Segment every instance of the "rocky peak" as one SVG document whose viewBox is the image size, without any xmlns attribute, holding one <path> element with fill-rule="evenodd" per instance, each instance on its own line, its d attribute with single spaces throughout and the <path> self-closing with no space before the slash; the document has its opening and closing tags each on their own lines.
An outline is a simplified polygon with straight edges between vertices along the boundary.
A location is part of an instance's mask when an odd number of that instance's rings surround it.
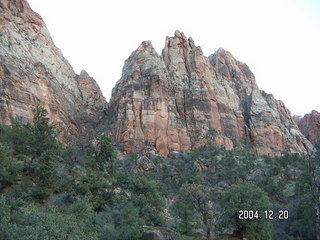
<svg viewBox="0 0 320 240">
<path fill-rule="evenodd" d="M 140 45 L 138 49 L 136 50 L 141 51 L 145 51 L 151 53 L 155 52 L 154 51 L 154 49 L 152 45 L 151 41 L 143 41 Z"/>
<path fill-rule="evenodd" d="M 98 109 L 103 112 L 107 107 L 107 102 L 95 80 L 91 77 L 90 76 L 86 71 L 82 70 L 80 74 L 76 79 L 82 96 L 83 101 L 87 102 L 86 103 L 86 108 L 85 106 L 86 111 L 91 111 L 90 115 L 94 115 L 96 114 L 101 117 L 102 117 L 102 114 L 97 114 Z"/>
<path fill-rule="evenodd" d="M 320 113 L 318 111 L 314 110 L 312 110 L 311 115 L 318 117 L 320 117 Z"/>
<path fill-rule="evenodd" d="M 296 116 L 295 119 L 301 131 L 311 143 L 315 144 L 320 143 L 320 114 L 318 111 L 314 110 L 309 114 L 307 114 L 303 117 Z"/>
<path fill-rule="evenodd" d="M 240 87 L 244 88 L 248 91 L 258 87 L 256 83 L 254 75 L 246 64 L 237 60 L 231 53 L 227 51 L 220 47 L 215 53 L 209 56 L 210 62 L 219 75 L 225 80 L 230 80 L 234 82 L 235 88 L 239 89 Z"/>
<path fill-rule="evenodd" d="M 190 36 L 187 40 L 187 38 L 184 33 L 179 31 L 180 30 L 176 30 L 174 34 L 174 37 L 170 37 L 170 39 L 167 35 L 166 39 L 166 43 L 165 48 L 184 48 L 190 50 L 196 47 L 195 46 L 193 39 Z"/>
<path fill-rule="evenodd" d="M 204 67 L 203 65 L 205 61 L 203 53 L 200 47 L 196 47 L 194 42 L 192 38 L 187 39 L 183 32 L 176 30 L 174 37 L 166 37 L 165 47 L 162 52 L 163 59 L 170 75 L 174 78 L 199 78 L 203 77 L 204 71 Z"/>
<path fill-rule="evenodd" d="M 109 134 L 114 136 L 122 142 L 126 150 L 132 149 L 146 145 L 150 145 L 164 155 L 171 151 L 191 150 L 196 147 L 212 142 L 227 149 L 248 149 L 259 154 L 277 155 L 286 150 L 293 152 L 310 153 L 313 148 L 312 144 L 300 133 L 289 112 L 281 101 L 275 100 L 272 95 L 259 90 L 253 74 L 247 65 L 237 60 L 227 51 L 220 49 L 213 54 L 209 58 L 205 57 L 200 47 L 196 47 L 192 38 L 187 38 L 181 31 L 176 31 L 173 37 L 166 37 L 165 46 L 160 57 L 154 50 L 149 42 L 143 42 L 137 50 L 133 52 L 125 64 L 122 76 L 114 89 L 109 108 L 113 115 L 110 124 Z"/>
<path fill-rule="evenodd" d="M 83 69 L 80 73 L 79 78 L 81 79 L 90 78 L 90 75 L 84 70 Z"/>
<path fill-rule="evenodd" d="M 111 121 L 110 134 L 120 140 L 124 145 L 125 151 L 132 149 L 133 140 L 135 146 L 141 147 L 150 142 L 159 146 L 164 144 L 163 150 L 163 154 L 167 154 L 167 146 L 162 137 L 166 127 L 166 113 L 162 109 L 166 103 L 165 99 L 169 99 L 168 84 L 169 77 L 167 72 L 162 70 L 166 68 L 161 58 L 156 52 L 152 46 L 151 42 L 142 42 L 138 49 L 134 51 L 126 61 L 123 70 L 122 76 L 112 91 L 112 96 L 108 109 L 111 114 Z M 155 120 L 157 124 L 155 127 Z"/>
</svg>

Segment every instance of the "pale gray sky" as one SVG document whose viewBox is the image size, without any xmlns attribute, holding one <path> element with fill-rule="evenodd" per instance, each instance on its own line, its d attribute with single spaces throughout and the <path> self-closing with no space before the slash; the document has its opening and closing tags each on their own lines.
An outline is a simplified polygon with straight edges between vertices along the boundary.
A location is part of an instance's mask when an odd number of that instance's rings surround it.
<svg viewBox="0 0 320 240">
<path fill-rule="evenodd" d="M 320 0 L 199 0 L 195 1 L 185 0 L 90 0 L 28 0 L 31 7 L 43 17 L 55 43 L 61 50 L 78 74 L 83 68 L 98 82 L 105 96 L 109 100 L 112 88 L 120 78 L 124 62 L 143 40 L 150 40 L 160 55 L 165 43 L 165 36 L 172 36 L 177 29 L 192 37 L 197 45 L 201 46 L 206 57 L 221 47 L 229 51 L 239 60 L 247 63 L 255 75 L 259 87 L 284 102 L 292 114 L 304 115 L 314 109 L 320 111 L 320 60 Z"/>
</svg>

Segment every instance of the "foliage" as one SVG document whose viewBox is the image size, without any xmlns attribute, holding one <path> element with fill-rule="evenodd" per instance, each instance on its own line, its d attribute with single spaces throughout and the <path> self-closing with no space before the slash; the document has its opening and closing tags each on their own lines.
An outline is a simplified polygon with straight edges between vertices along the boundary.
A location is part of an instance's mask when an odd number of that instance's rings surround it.
<svg viewBox="0 0 320 240">
<path fill-rule="evenodd" d="M 94 159 L 95 165 L 96 168 L 102 171 L 104 170 L 108 172 L 109 175 L 113 175 L 115 173 L 116 169 L 116 164 L 115 162 L 116 158 L 116 154 L 111 142 L 110 138 L 104 135 L 99 135 L 96 139 L 96 148 L 93 152 Z"/>
<path fill-rule="evenodd" d="M 3 160 L 4 171 L 10 172 L 11 179 L 12 180 L 6 183 L 14 184 L 14 165 L 19 163 L 19 159 L 24 162 L 24 171 L 28 174 L 32 175 L 39 179 L 39 184 L 44 185 L 53 185 L 53 176 L 55 173 L 55 163 L 59 160 L 63 150 L 59 147 L 59 143 L 56 139 L 57 133 L 54 127 L 49 123 L 49 119 L 47 117 L 47 111 L 40 107 L 33 110 L 34 116 L 33 124 L 28 123 L 26 124 L 15 123 L 11 126 L 1 126 L 1 133 L 0 142 L 10 150 L 11 149 L 10 159 L 4 155 Z M 0 149 L 2 155 L 4 154 L 5 148 Z M 7 181 L 9 177 L 7 173 L 6 177 Z"/>
<path fill-rule="evenodd" d="M 6 187 L 10 186 L 16 182 L 17 180 L 18 169 L 16 165 L 11 159 L 11 152 L 9 148 L 7 147 L 0 146 L 0 190 Z"/>
<path fill-rule="evenodd" d="M 55 208 L 50 208 L 43 210 L 34 206 L 21 207 L 16 209 L 10 209 L 10 205 L 4 196 L 0 196 L 0 239 L 13 240 L 29 240 L 62 239 L 78 239 L 91 240 L 98 239 L 98 234 L 85 227 L 85 223 L 81 220 L 77 219 L 74 215 L 64 214 Z"/>
<path fill-rule="evenodd" d="M 174 226 L 175 230 L 183 234 L 188 235 L 193 235 L 193 229 L 194 229 L 199 226 L 199 222 L 195 216 L 195 212 L 193 208 L 192 203 L 186 199 L 180 199 L 174 202 L 170 208 L 170 213 L 175 217 L 179 219 L 177 223 L 176 222 Z"/>
<path fill-rule="evenodd" d="M 15 155 L 23 154 L 32 156 L 34 158 L 41 156 L 45 151 L 58 149 L 60 143 L 56 140 L 57 132 L 52 124 L 49 123 L 49 119 L 47 117 L 47 112 L 43 107 L 37 106 L 33 111 L 33 122 L 31 125 L 30 123 L 22 124 L 15 121 L 12 126 L 2 126 L 1 129 L 0 141 L 4 143 L 13 149 Z"/>
<path fill-rule="evenodd" d="M 261 189 L 253 183 L 245 182 L 239 182 L 228 187 L 225 191 L 223 195 L 222 202 L 225 210 L 224 215 L 224 219 L 226 226 L 230 225 L 237 230 L 237 234 L 241 237 L 245 237 L 249 239 L 261 239 L 266 240 L 271 239 L 271 227 L 270 220 L 263 217 L 260 219 L 239 219 L 239 210 L 247 210 L 258 211 L 260 215 L 266 210 L 271 210 L 273 206 L 267 194 Z"/>
<path fill-rule="evenodd" d="M 290 217 L 287 228 L 288 232 L 290 235 L 296 237 L 294 238 L 299 238 L 303 237 L 305 239 L 315 239 L 316 233 L 315 219 L 316 217 L 314 209 L 311 203 L 312 199 L 310 195 L 305 195 L 292 201 L 288 207 L 289 213 L 290 213 Z"/>
</svg>

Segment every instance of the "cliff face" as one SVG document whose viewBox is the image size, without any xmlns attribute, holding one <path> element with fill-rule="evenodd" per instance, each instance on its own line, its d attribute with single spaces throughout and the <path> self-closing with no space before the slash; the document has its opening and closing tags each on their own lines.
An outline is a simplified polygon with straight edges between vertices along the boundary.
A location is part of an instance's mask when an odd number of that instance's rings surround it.
<svg viewBox="0 0 320 240">
<path fill-rule="evenodd" d="M 66 143 L 75 143 L 91 136 L 109 126 L 108 133 L 120 141 L 127 150 L 147 145 L 151 145 L 163 155 L 167 155 L 169 150 L 176 151 L 184 150 L 189 151 L 199 146 L 212 142 L 227 149 L 246 149 L 257 153 L 275 155 L 286 149 L 291 152 L 310 153 L 313 148 L 312 144 L 302 135 L 283 103 L 274 99 L 272 95 L 267 94 L 258 88 L 254 76 L 247 65 L 238 61 L 227 51 L 220 49 L 210 56 L 205 57 L 200 47 L 197 47 L 191 38 L 187 39 L 183 33 L 176 31 L 175 36 L 167 39 L 161 56 L 157 54 L 150 42 L 143 42 L 125 63 L 122 76 L 113 90 L 111 102 L 108 106 L 96 82 L 84 70 L 77 76 L 59 49 L 55 46 L 43 21 L 39 15 L 32 11 L 25 0 L 1 0 L 0 5 L 0 123 L 11 124 L 13 120 L 26 121 L 32 120 L 32 109 L 39 104 L 47 109 L 51 120 L 61 132 L 59 139 Z"/>
<path fill-rule="evenodd" d="M 31 10 L 27 2 L 23 0 L 2 0 L 0 3 L 0 123 L 7 124 L 11 124 L 13 120 L 28 121 L 32 120 L 32 110 L 36 105 L 40 105 L 44 107 L 48 110 L 50 118 L 61 132 L 60 137 L 65 143 L 72 142 L 76 142 L 96 132 L 97 124 L 103 122 L 103 113 L 106 108 L 106 102 L 99 88 L 93 79 L 88 76 L 84 71 L 78 77 L 59 49 L 55 46 L 43 21 L 39 15 Z"/>
<path fill-rule="evenodd" d="M 170 151 L 191 150 L 196 147 L 212 141 L 219 146 L 223 146 L 227 149 L 245 149 L 261 154 L 277 155 L 285 149 L 291 152 L 310 153 L 314 147 L 301 133 L 292 118 L 288 110 L 281 101 L 275 100 L 272 95 L 259 90 L 253 74 L 247 65 L 238 61 L 227 51 L 220 49 L 210 56 L 205 58 L 200 47 L 196 46 L 191 38 L 187 39 L 183 33 L 176 31 L 175 36 L 167 39 L 161 56 L 158 55 L 152 46 L 151 42 L 143 42 L 136 51 L 132 53 L 125 63 L 122 76 L 113 90 L 110 102 L 109 109 L 112 114 L 109 133 L 119 139 L 124 145 L 127 150 L 147 144 L 155 147 L 161 154 L 165 155 Z"/>
<path fill-rule="evenodd" d="M 311 143 L 315 144 L 320 143 L 320 113 L 314 110 L 310 114 L 306 114 L 304 117 L 296 117 L 296 121 L 301 131 Z"/>
</svg>

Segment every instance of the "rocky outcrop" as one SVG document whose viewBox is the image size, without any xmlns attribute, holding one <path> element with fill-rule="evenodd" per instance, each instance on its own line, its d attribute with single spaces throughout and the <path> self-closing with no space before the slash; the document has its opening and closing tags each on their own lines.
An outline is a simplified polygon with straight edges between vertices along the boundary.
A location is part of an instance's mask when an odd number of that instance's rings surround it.
<svg viewBox="0 0 320 240">
<path fill-rule="evenodd" d="M 107 102 L 95 80 L 91 77 L 89 75 L 86 71 L 82 70 L 79 76 L 76 77 L 77 84 L 81 93 L 81 103 L 80 108 L 79 115 L 81 123 L 81 130 L 82 136 L 84 136 L 88 139 L 92 138 L 97 133 L 102 133 L 105 129 L 106 125 L 107 113 Z"/>
<path fill-rule="evenodd" d="M 160 57 L 157 53 L 150 42 L 143 42 L 131 55 L 125 62 L 121 79 L 117 83 L 112 93 L 109 108 L 111 115 L 109 134 L 119 139 L 127 151 L 147 144 L 157 149 L 162 155 L 166 155 L 170 151 L 191 150 L 199 146 L 212 142 L 227 149 L 247 149 L 260 155 L 264 154 L 277 155 L 284 151 L 306 153 L 313 151 L 313 146 L 301 133 L 292 118 L 289 111 L 281 101 L 275 100 L 273 96 L 262 91 L 257 86 L 254 75 L 246 64 L 236 60 L 228 51 L 220 49 L 210 56 L 205 57 L 200 47 L 196 46 L 191 37 L 187 39 L 183 33 L 176 31 L 173 37 L 167 37 L 165 46 Z"/>
<path fill-rule="evenodd" d="M 298 125 L 300 130 L 306 137 L 311 143 L 316 144 L 320 143 L 320 113 L 314 110 L 309 114 L 307 114 L 303 117 L 295 116 L 295 119 Z"/>
<path fill-rule="evenodd" d="M 154 170 L 156 166 L 155 165 L 147 156 L 141 156 L 137 159 L 136 163 L 138 168 L 144 171 L 148 172 Z"/>
<path fill-rule="evenodd" d="M 27 2 L 23 0 L 4 0 L 0 2 L 0 123 L 7 124 L 11 124 L 13 120 L 26 121 L 32 120 L 32 110 L 35 106 L 40 105 L 47 109 L 50 119 L 57 127 L 61 133 L 59 137 L 66 143 L 75 142 L 92 134 L 96 131 L 97 124 L 102 123 L 103 113 L 106 108 L 106 102 L 99 88 L 93 79 L 83 72 L 78 77 L 75 73 L 72 68 L 59 49 L 55 46 L 43 21 L 39 15 L 31 10 Z"/>
<path fill-rule="evenodd" d="M 141 228 L 142 235 L 141 240 L 182 240 L 182 239 L 177 233 L 172 230 L 168 228 L 162 227 L 153 227 L 145 226 Z"/>
</svg>

